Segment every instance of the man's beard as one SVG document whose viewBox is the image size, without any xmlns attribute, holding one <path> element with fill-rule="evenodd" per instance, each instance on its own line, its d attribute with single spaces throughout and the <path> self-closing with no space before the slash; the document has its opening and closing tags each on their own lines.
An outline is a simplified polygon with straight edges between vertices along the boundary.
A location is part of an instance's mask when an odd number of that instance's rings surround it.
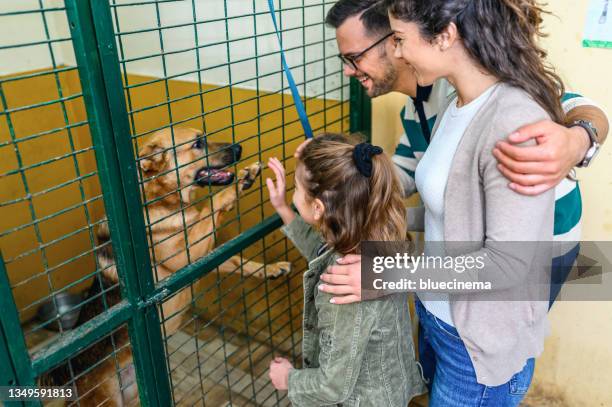
<svg viewBox="0 0 612 407">
<path fill-rule="evenodd" d="M 371 91 L 370 89 L 369 96 L 372 98 L 380 96 L 391 92 L 393 89 L 396 76 L 393 67 L 388 71 L 385 74 L 383 78 L 379 80 L 373 81 L 373 85 Z"/>
<path fill-rule="evenodd" d="M 395 68 L 391 63 L 386 64 L 384 74 L 383 72 L 382 78 L 374 80 L 375 79 L 371 78 L 373 84 L 372 89 L 368 92 L 368 96 L 372 98 L 380 96 L 389 93 L 393 91 L 394 87 L 397 77 L 397 73 Z"/>
</svg>

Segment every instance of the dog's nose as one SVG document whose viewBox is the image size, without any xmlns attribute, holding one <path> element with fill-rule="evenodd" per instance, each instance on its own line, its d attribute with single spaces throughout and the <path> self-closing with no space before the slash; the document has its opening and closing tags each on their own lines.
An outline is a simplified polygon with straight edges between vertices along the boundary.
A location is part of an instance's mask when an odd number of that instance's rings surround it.
<svg viewBox="0 0 612 407">
<path fill-rule="evenodd" d="M 231 151 L 232 151 L 234 155 L 234 159 L 237 161 L 240 160 L 242 151 L 242 149 L 241 145 L 237 144 L 235 144 L 231 146 Z"/>
</svg>

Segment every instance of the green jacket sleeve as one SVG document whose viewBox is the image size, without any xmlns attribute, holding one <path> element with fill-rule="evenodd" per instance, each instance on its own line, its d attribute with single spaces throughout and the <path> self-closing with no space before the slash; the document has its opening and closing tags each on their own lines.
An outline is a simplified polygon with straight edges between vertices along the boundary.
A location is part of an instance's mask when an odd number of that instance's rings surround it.
<svg viewBox="0 0 612 407">
<path fill-rule="evenodd" d="M 379 302 L 365 302 L 343 305 L 335 305 L 328 303 L 331 296 L 322 293 L 325 297 L 319 310 L 319 368 L 292 369 L 289 375 L 288 396 L 294 406 L 315 406 L 335 404 L 344 402 L 354 391 L 354 387 L 358 378 L 372 330 L 376 321 L 376 314 L 374 310 L 378 307 Z"/>
<path fill-rule="evenodd" d="M 324 242 L 322 236 L 310 225 L 306 223 L 302 217 L 298 215 L 294 219 L 290 224 L 282 226 L 280 230 L 292 241 L 294 245 L 309 262 L 315 258 L 318 250 Z"/>
</svg>

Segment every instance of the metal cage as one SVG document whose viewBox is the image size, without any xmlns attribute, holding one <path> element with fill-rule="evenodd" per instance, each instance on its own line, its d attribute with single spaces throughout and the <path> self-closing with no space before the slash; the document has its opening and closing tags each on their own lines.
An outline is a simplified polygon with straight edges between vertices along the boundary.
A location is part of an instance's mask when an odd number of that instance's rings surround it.
<svg viewBox="0 0 612 407">
<path fill-rule="evenodd" d="M 279 49 L 266 0 L 27 0 L 0 4 L 0 75 L 0 337 L 0 386 L 41 386 L 54 374 L 64 380 L 52 383 L 77 389 L 72 405 L 94 405 L 93 393 L 106 395 L 95 404 L 121 405 L 127 401 L 149 405 L 289 405 L 287 398 L 273 389 L 265 373 L 271 356 L 282 353 L 300 365 L 302 278 L 306 263 L 278 230 L 281 222 L 270 206 L 263 178 L 271 173 L 265 168 L 260 176 L 240 171 L 278 155 L 291 175 L 295 165 L 293 152 L 305 137 L 281 65 Z M 281 40 L 315 133 L 325 131 L 370 133 L 370 102 L 357 82 L 344 79 L 332 32 L 322 21 L 333 0 L 276 0 Z M 233 173 L 235 180 L 224 187 L 213 187 L 214 175 Z M 143 163 L 162 161 L 163 167 L 152 175 Z M 197 159 L 183 159 L 189 148 L 203 149 Z M 225 191 L 236 200 L 219 210 Z M 229 153 L 232 159 L 220 167 L 214 160 Z M 192 138 L 185 138 L 185 128 L 197 129 Z M 205 169 L 187 177 L 194 165 Z M 204 223 L 207 233 L 192 233 Z M 159 192 L 157 184 L 171 188 Z M 65 321 L 78 323 L 72 330 Z M 74 300 L 63 307 L 65 297 Z M 107 279 L 116 272 L 117 281 Z"/>
</svg>

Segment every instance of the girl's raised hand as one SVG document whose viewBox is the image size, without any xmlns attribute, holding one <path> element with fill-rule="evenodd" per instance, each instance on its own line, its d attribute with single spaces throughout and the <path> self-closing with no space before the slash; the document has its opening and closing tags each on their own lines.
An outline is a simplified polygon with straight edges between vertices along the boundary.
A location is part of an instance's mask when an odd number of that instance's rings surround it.
<svg viewBox="0 0 612 407">
<path fill-rule="evenodd" d="M 281 162 L 275 157 L 268 159 L 268 166 L 274 173 L 276 178 L 275 183 L 271 178 L 266 178 L 266 184 L 269 191 L 270 199 L 272 206 L 277 210 L 288 206 L 286 202 L 286 187 L 285 170 Z"/>
<path fill-rule="evenodd" d="M 269 178 L 266 178 L 266 184 L 269 191 L 270 200 L 272 205 L 282 219 L 284 224 L 286 225 L 290 224 L 296 215 L 286 201 L 286 189 L 285 170 L 282 164 L 276 157 L 268 159 L 268 167 L 275 173 L 276 182 Z"/>
</svg>

